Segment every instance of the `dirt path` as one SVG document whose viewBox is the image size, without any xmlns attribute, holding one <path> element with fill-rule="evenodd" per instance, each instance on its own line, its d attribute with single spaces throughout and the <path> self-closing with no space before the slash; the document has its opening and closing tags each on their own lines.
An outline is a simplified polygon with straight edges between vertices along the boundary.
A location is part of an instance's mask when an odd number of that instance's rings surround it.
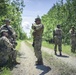
<svg viewBox="0 0 76 75">
<path fill-rule="evenodd" d="M 76 70 L 76 58 L 68 55 L 69 54 L 62 53 L 62 56 L 56 55 L 58 56 L 54 55 L 54 50 L 44 47 L 42 47 L 42 51 L 43 51 L 49 54 L 50 55 L 51 55 L 56 59 L 58 59 L 62 61 L 69 66 L 75 68 Z M 28 41 L 28 43 L 32 44 L 31 43 L 31 42 Z M 58 51 L 57 54 L 59 54 Z"/>
<path fill-rule="evenodd" d="M 76 70 L 76 58 L 63 53 L 62 52 L 62 56 L 56 55 L 58 56 L 54 55 L 54 52 L 54 51 L 48 48 L 44 47 L 42 47 L 42 51 L 43 51 L 51 55 L 53 55 L 54 58 L 57 59 L 61 60 L 62 61 L 69 66 L 75 68 Z M 57 54 L 59 54 L 58 52 Z"/>
<path fill-rule="evenodd" d="M 45 65 L 37 66 L 35 65 L 36 57 L 35 59 L 34 52 L 23 42 L 21 42 L 20 55 L 19 59 L 20 58 L 19 62 L 22 63 L 20 65 L 16 65 L 14 69 L 12 70 L 12 74 L 15 75 L 51 75 L 52 73 L 51 69 L 49 65 L 49 63 L 48 65 L 46 61 L 44 64 Z M 49 67 L 48 68 L 48 66 L 49 66 Z"/>
<path fill-rule="evenodd" d="M 50 64 L 48 61 L 47 62 L 45 58 L 44 61 L 44 65 L 38 66 L 35 65 L 36 58 L 34 54 L 33 50 L 31 50 L 31 48 L 25 44 L 24 40 L 22 43 L 21 41 L 21 45 L 19 57 L 19 61 L 21 64 L 20 65 L 16 65 L 13 69 L 12 71 L 12 75 L 58 75 L 60 74 L 57 74 L 58 70 L 58 69 L 52 66 L 50 66 Z M 56 56 L 54 55 L 54 51 L 48 48 L 44 47 L 42 47 L 42 51 L 47 53 L 48 54 L 53 56 L 56 60 L 60 60 L 66 64 L 71 67 L 76 68 L 76 58 L 70 56 L 66 54 L 62 54 L 64 55 L 61 57 L 60 56 Z M 75 75 L 74 73 L 73 75 Z"/>
</svg>

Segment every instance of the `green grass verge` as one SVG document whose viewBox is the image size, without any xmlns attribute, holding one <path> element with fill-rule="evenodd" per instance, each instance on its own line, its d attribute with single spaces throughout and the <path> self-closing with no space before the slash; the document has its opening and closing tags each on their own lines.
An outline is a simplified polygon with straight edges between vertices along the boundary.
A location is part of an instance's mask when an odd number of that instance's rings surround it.
<svg viewBox="0 0 76 75">
<path fill-rule="evenodd" d="M 0 73 L 0 75 L 12 75 L 10 69 L 6 67 L 1 68 L 2 71 Z M 18 43 L 16 47 L 16 50 L 19 50 L 20 46 L 20 44 L 21 40 L 18 40 L 17 43 Z"/>
<path fill-rule="evenodd" d="M 11 73 L 9 69 L 9 68 L 4 67 L 0 69 L 3 71 L 0 73 L 0 75 L 11 75 Z"/>
<path fill-rule="evenodd" d="M 16 47 L 16 50 L 19 50 L 21 44 L 21 40 L 18 40 L 17 43 L 18 43 Z"/>
<path fill-rule="evenodd" d="M 71 49 L 70 45 L 62 45 L 62 52 L 68 54 L 69 55 L 76 56 L 76 53 L 71 53 Z M 42 43 L 43 46 L 54 50 L 54 44 L 49 44 L 48 42 L 44 41 Z"/>
</svg>

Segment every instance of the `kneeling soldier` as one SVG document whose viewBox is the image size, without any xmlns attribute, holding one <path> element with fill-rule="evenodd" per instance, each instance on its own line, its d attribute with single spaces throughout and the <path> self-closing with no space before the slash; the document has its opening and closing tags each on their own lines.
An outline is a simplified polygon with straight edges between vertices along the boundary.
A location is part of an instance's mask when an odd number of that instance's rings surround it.
<svg viewBox="0 0 76 75">
<path fill-rule="evenodd" d="M 17 64 L 19 64 L 16 60 L 17 53 L 16 50 L 14 50 L 13 46 L 10 42 L 8 38 L 8 30 L 2 30 L 1 32 L 0 45 L 0 49 L 4 55 L 4 56 L 6 60 L 10 59 L 12 63 Z M 6 58 L 6 56 L 7 56 L 7 57 Z M 1 59 L 1 58 L 0 57 L 0 59 Z"/>
</svg>

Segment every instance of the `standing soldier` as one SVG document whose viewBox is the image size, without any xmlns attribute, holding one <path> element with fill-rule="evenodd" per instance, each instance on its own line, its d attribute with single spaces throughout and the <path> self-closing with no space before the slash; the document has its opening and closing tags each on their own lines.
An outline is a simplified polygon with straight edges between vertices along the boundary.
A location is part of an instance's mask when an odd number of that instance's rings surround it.
<svg viewBox="0 0 76 75">
<path fill-rule="evenodd" d="M 62 53 L 61 54 L 62 50 L 62 28 L 61 30 L 60 25 L 57 25 L 57 28 L 55 29 L 53 35 L 54 33 L 54 37 L 55 45 L 54 47 L 55 55 L 57 55 L 57 47 L 58 45 L 58 49 L 61 57 Z"/>
<path fill-rule="evenodd" d="M 6 19 L 4 20 L 5 24 L 0 27 L 0 31 L 3 30 L 8 30 L 9 37 L 8 37 L 11 43 L 13 43 L 13 40 L 16 45 L 16 34 L 14 30 L 10 25 L 10 20 L 8 19 Z"/>
<path fill-rule="evenodd" d="M 44 28 L 44 27 L 41 23 L 41 19 L 39 17 L 35 19 L 35 23 L 33 25 L 32 23 L 33 35 L 33 43 L 35 55 L 37 58 L 36 65 L 43 65 L 42 53 L 41 50 L 42 40 L 42 36 Z"/>
<path fill-rule="evenodd" d="M 69 32 L 70 34 L 70 38 L 71 48 L 71 52 L 75 52 L 76 46 L 76 32 L 74 27 L 73 25 Z"/>
</svg>

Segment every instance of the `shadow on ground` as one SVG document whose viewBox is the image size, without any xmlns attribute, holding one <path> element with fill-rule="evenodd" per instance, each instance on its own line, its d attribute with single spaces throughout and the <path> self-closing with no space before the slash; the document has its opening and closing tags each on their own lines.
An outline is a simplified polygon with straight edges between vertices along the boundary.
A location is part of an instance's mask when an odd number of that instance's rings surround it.
<svg viewBox="0 0 76 75">
<path fill-rule="evenodd" d="M 69 56 L 65 55 L 59 56 L 61 55 L 55 55 L 58 57 L 69 58 Z"/>
<path fill-rule="evenodd" d="M 42 70 L 43 72 L 39 75 L 44 75 L 50 71 L 52 69 L 48 66 L 42 65 L 36 65 L 36 68 Z"/>
<path fill-rule="evenodd" d="M 26 57 L 24 55 L 26 54 L 24 53 L 17 52 L 17 56 L 20 58 L 26 59 Z"/>
<path fill-rule="evenodd" d="M 0 65 L 0 71 L 1 73 L 4 69 L 4 67 L 7 69 L 13 70 L 14 67 L 17 67 L 15 66 L 19 64 L 8 63 L 4 63 L 6 64 Z"/>
</svg>

